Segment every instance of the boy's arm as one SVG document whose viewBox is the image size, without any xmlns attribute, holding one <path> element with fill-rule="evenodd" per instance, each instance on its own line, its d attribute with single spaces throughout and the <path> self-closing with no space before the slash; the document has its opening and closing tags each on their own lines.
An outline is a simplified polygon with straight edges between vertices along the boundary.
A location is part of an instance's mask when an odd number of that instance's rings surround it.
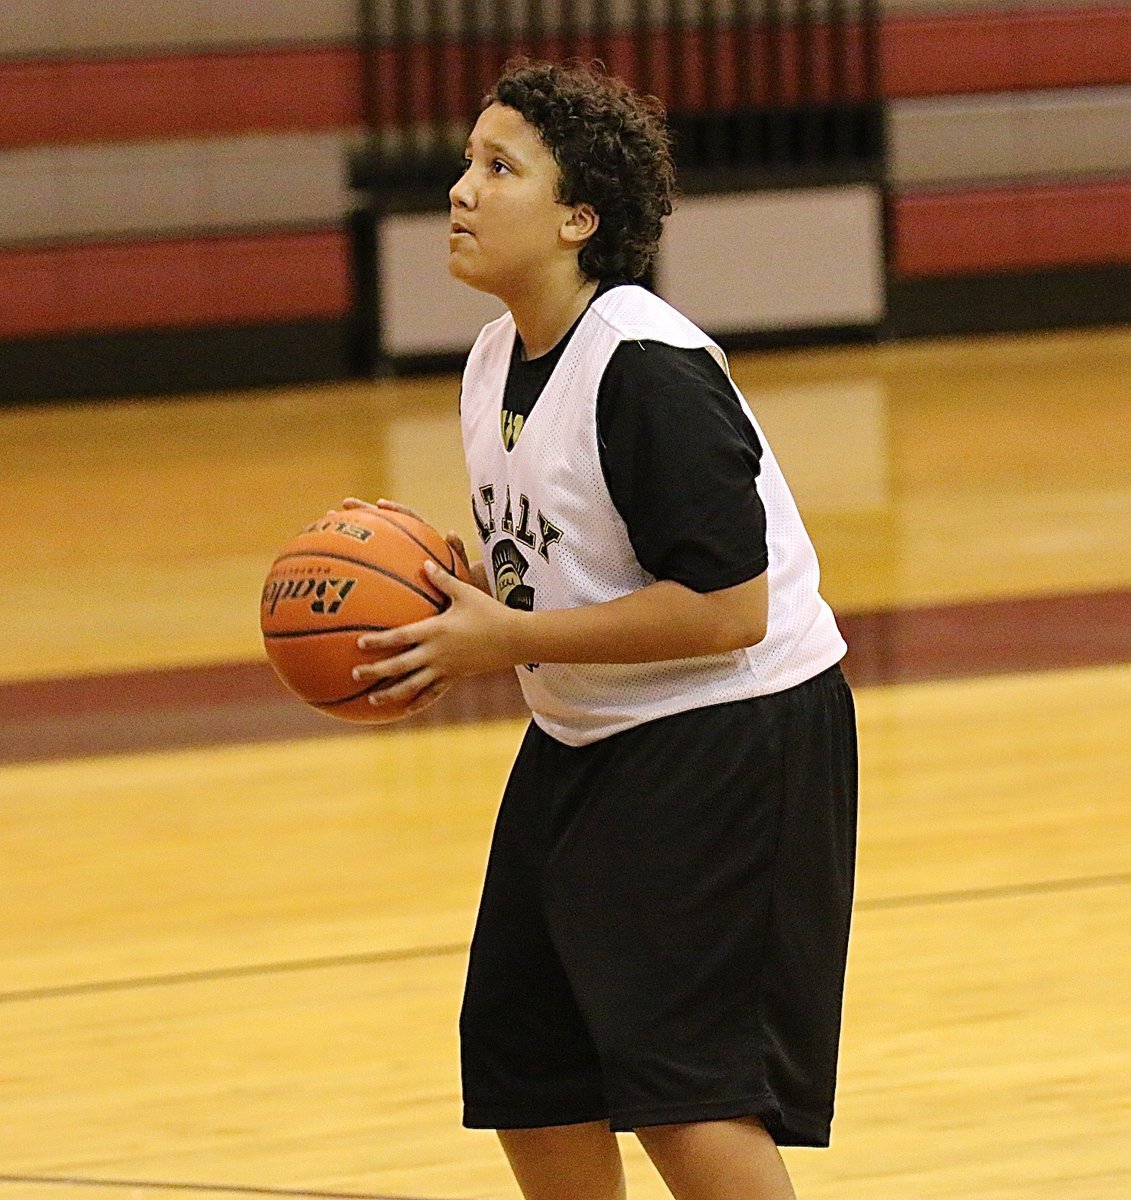
<svg viewBox="0 0 1131 1200">
<path fill-rule="evenodd" d="M 660 581 L 612 601 L 560 610 L 528 612 L 508 608 L 476 588 L 429 564 L 427 569 L 434 584 L 451 598 L 451 606 L 440 615 L 386 632 L 363 635 L 359 640 L 361 650 L 387 656 L 353 670 L 358 682 L 394 681 L 372 696 L 378 721 L 382 702 L 408 700 L 411 712 L 423 707 L 457 679 L 528 662 L 571 662 L 636 663 L 717 654 L 757 643 L 765 634 L 768 597 L 766 574 L 729 588 L 701 594 L 672 581 Z"/>
<path fill-rule="evenodd" d="M 638 663 L 717 654 L 756 644 L 765 636 L 768 604 L 767 578 L 764 574 L 735 586 L 702 594 L 673 581 L 663 580 L 611 601 L 562 610 L 516 613 L 510 626 L 511 663 L 540 662 Z"/>
</svg>

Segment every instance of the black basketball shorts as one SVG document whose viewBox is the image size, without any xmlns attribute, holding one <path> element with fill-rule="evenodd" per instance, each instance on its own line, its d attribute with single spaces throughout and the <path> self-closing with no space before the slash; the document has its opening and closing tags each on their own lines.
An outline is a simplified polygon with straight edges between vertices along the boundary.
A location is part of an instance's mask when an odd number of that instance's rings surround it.
<svg viewBox="0 0 1131 1200">
<path fill-rule="evenodd" d="M 473 943 L 460 1023 L 465 1125 L 480 1128 L 526 1128 L 604 1120 L 615 1130 L 757 1115 L 780 1145 L 828 1145 L 833 1108 L 855 856 L 857 770 L 854 702 L 837 666 L 808 682 L 778 694 L 689 711 L 650 722 L 585 747 L 566 747 L 531 725 L 523 741 L 499 810 Z"/>
</svg>

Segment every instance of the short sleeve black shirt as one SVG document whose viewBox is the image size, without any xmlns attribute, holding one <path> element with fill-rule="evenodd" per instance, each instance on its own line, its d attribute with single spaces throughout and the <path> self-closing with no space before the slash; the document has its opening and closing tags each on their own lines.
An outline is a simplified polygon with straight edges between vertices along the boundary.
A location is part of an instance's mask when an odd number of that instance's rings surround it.
<svg viewBox="0 0 1131 1200">
<path fill-rule="evenodd" d="M 640 564 L 656 578 L 673 580 L 702 593 L 733 586 L 762 574 L 768 566 L 765 513 L 756 486 L 762 450 L 755 428 L 745 416 L 732 385 L 709 351 L 680 349 L 656 341 L 625 342 L 614 351 L 600 384 L 597 401 L 598 444 L 606 484 Z M 504 395 L 502 423 L 519 434 L 581 319 L 547 355 L 525 362 L 517 336 Z M 598 296 L 613 285 L 601 285 Z"/>
</svg>

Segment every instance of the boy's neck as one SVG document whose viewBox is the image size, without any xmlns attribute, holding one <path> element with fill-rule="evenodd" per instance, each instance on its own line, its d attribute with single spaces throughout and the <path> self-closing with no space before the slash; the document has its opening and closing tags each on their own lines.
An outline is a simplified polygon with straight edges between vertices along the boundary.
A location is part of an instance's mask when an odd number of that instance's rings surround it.
<svg viewBox="0 0 1131 1200">
<path fill-rule="evenodd" d="M 552 350 L 584 311 L 599 285 L 599 281 L 577 277 L 564 286 L 553 288 L 548 287 L 508 302 L 523 348 L 523 356 L 527 359 L 538 358 Z"/>
</svg>

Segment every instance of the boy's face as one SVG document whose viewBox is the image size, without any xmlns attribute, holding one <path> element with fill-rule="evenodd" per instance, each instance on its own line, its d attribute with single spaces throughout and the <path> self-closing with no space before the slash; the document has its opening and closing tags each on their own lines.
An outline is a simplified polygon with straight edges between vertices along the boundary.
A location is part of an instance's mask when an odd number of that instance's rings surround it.
<svg viewBox="0 0 1131 1200">
<path fill-rule="evenodd" d="M 450 191 L 451 221 L 449 268 L 452 275 L 473 287 L 504 298 L 520 293 L 544 275 L 549 265 L 562 261 L 575 267 L 578 253 L 596 228 L 597 217 L 589 205 L 564 205 L 556 199 L 560 170 L 550 150 L 543 143 L 534 128 L 515 110 L 495 102 L 481 114 L 468 140 L 464 173 Z"/>
</svg>

